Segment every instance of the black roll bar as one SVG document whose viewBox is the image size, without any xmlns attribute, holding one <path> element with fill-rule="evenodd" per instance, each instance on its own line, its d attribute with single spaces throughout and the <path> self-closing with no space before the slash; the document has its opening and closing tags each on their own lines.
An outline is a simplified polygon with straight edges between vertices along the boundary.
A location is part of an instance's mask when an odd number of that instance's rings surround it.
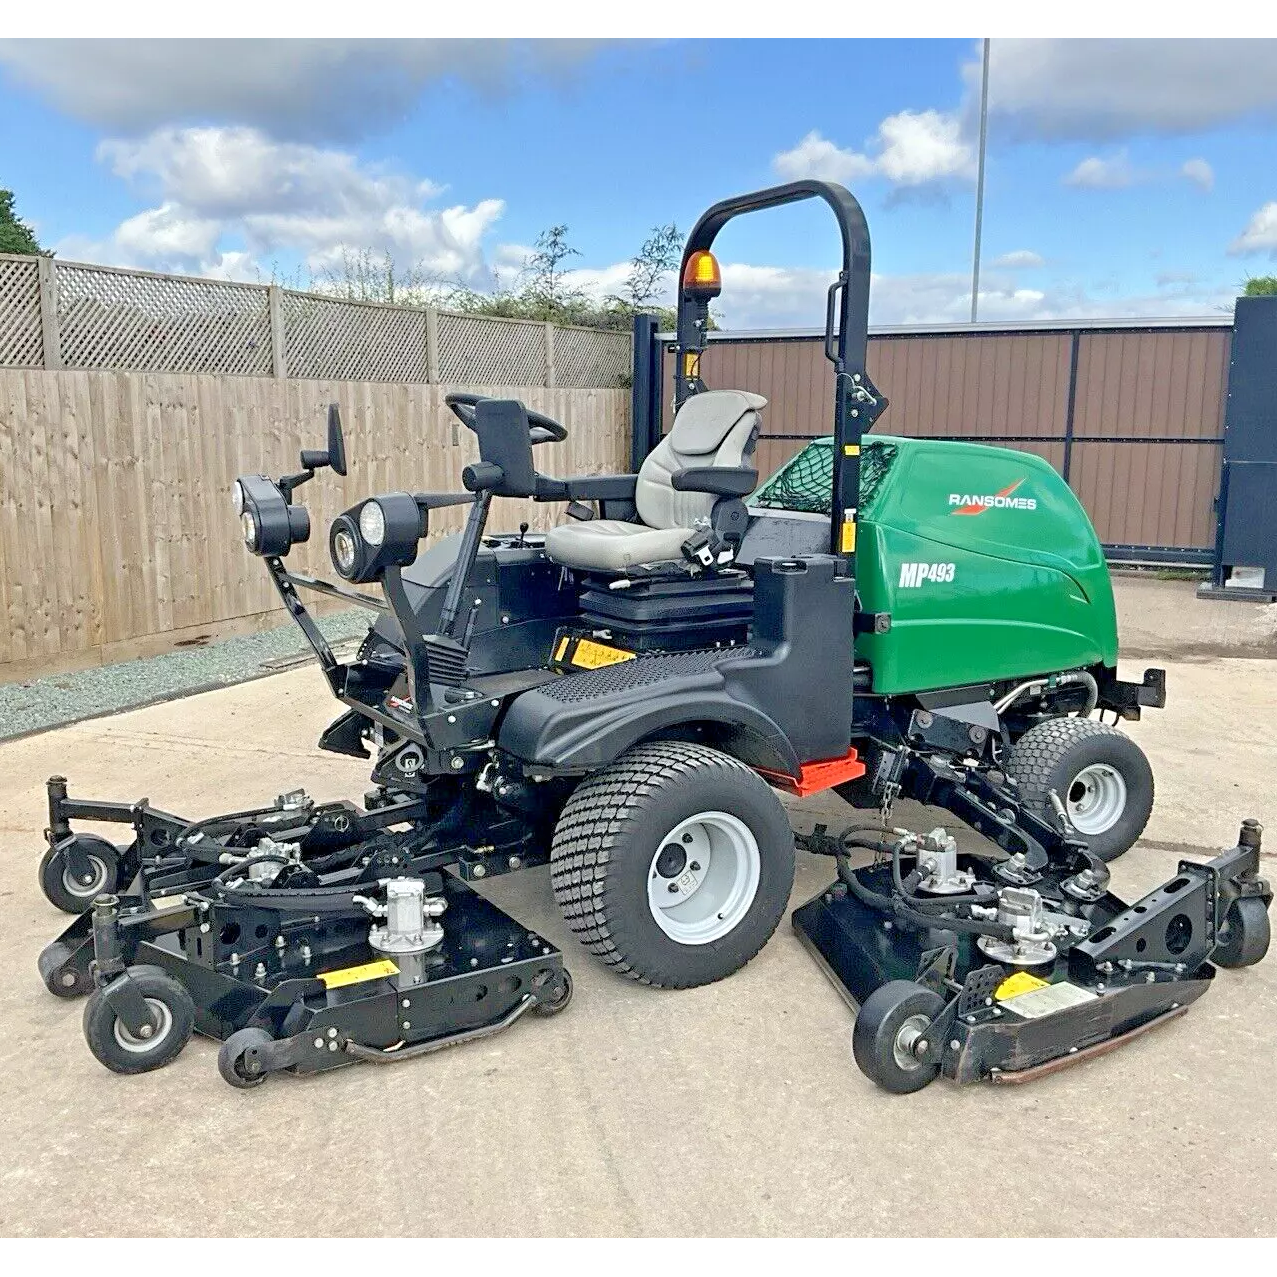
<svg viewBox="0 0 1277 1277">
<path fill-rule="evenodd" d="M 848 575 L 854 575 L 861 439 L 886 406 L 886 401 L 873 387 L 866 370 L 871 259 L 870 235 L 863 209 L 852 193 L 841 185 L 809 178 L 734 197 L 715 204 L 700 217 L 689 235 L 680 266 L 675 394 L 675 409 L 705 388 L 700 376 L 700 357 L 707 343 L 708 304 L 681 284 L 691 254 L 710 249 L 721 228 L 735 216 L 813 198 L 823 199 L 834 213 L 842 239 L 842 268 L 827 294 L 824 350 L 835 369 L 834 451 L 831 514 L 831 552 L 843 558 Z"/>
</svg>

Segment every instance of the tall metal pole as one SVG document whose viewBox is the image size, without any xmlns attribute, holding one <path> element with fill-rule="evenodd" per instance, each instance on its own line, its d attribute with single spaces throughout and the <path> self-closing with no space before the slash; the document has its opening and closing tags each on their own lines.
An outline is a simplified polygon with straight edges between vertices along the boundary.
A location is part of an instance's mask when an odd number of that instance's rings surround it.
<svg viewBox="0 0 1277 1277">
<path fill-rule="evenodd" d="M 983 41 L 982 79 L 979 132 L 977 182 L 970 317 L 973 324 L 977 321 L 985 172 L 990 48 L 991 40 L 987 37 Z"/>
</svg>

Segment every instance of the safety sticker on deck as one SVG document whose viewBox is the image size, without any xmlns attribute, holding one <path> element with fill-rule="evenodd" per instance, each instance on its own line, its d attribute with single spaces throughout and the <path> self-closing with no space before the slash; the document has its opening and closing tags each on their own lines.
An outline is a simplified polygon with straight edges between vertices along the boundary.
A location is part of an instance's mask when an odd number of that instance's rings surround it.
<svg viewBox="0 0 1277 1277">
<path fill-rule="evenodd" d="M 1002 1007 L 1028 1019 L 1038 1019 L 1095 999 L 1099 996 L 1091 991 L 1065 981 L 1041 987 L 1001 1001 Z"/>
</svg>

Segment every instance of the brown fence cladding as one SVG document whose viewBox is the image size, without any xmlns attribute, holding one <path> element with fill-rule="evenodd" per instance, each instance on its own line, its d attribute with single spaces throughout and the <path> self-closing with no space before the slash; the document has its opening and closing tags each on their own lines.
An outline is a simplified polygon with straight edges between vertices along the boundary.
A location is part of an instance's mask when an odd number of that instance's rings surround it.
<svg viewBox="0 0 1277 1277">
<path fill-rule="evenodd" d="M 884 333 L 870 337 L 868 360 L 869 375 L 891 403 L 878 428 L 891 434 L 979 440 L 1032 452 L 1047 459 L 1069 480 L 1114 558 L 1206 561 L 1214 540 L 1214 502 L 1219 480 L 1231 326 L 1188 321 L 1174 325 L 1083 327 Z M 778 335 L 749 339 L 717 334 L 702 359 L 702 374 L 708 385 L 752 390 L 769 398 L 757 455 L 760 472 L 772 473 L 811 437 L 832 433 L 833 374 L 819 337 Z M 667 359 L 664 403 L 672 398 L 672 361 Z"/>
<path fill-rule="evenodd" d="M 298 494 L 311 513 L 312 537 L 288 562 L 331 579 L 326 528 L 334 515 L 371 491 L 459 490 L 461 468 L 478 456 L 472 432 L 460 426 L 442 401 L 450 386 L 314 381 L 187 374 L 0 369 L 0 681 L 162 650 L 182 640 L 283 622 L 264 567 L 244 549 L 229 498 L 237 473 L 295 471 L 300 446 L 322 446 L 326 403 L 341 403 L 351 470 L 344 481 L 327 470 Z M 622 472 L 628 468 L 630 404 L 627 390 L 485 388 L 547 413 L 568 427 L 568 442 L 538 448 L 540 467 L 552 474 Z M 493 528 L 546 527 L 561 512 L 559 506 L 499 500 L 494 507 Z M 453 508 L 432 515 L 432 532 L 457 530 L 464 512 Z"/>
</svg>

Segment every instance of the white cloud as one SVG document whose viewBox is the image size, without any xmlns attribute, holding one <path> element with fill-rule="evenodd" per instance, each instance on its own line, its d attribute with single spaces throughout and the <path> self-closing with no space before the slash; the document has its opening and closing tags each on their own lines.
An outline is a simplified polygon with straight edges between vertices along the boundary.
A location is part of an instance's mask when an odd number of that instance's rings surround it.
<svg viewBox="0 0 1277 1277">
<path fill-rule="evenodd" d="M 1270 201 L 1257 210 L 1251 218 L 1243 232 L 1233 241 L 1228 250 L 1231 254 L 1237 255 L 1267 252 L 1277 258 L 1277 201 Z"/>
<path fill-rule="evenodd" d="M 1084 159 L 1069 173 L 1061 179 L 1064 185 L 1088 189 L 1121 189 L 1133 185 L 1140 177 L 1131 166 L 1127 153 L 1122 151 L 1106 158 L 1095 156 Z"/>
<path fill-rule="evenodd" d="M 1231 304 L 1235 290 L 1202 285 L 1193 279 L 1164 280 L 1155 292 L 1123 293 L 1097 285 L 1086 287 L 1066 283 L 1027 288 L 1018 285 L 1013 274 L 992 269 L 982 274 L 979 311 L 981 321 L 1024 322 L 1039 320 L 1210 315 Z M 831 271 L 723 263 L 724 290 L 716 305 L 728 330 L 819 327 L 823 317 L 825 292 L 834 275 Z M 875 274 L 872 278 L 870 320 L 875 325 L 912 324 L 962 324 L 968 320 L 970 308 L 970 275 L 966 271 L 901 275 Z"/>
<path fill-rule="evenodd" d="M 551 75 L 593 57 L 601 42 L 565 40 L 405 39 L 196 39 L 0 40 L 0 62 L 16 80 L 44 94 L 62 109 L 101 127 L 137 131 L 177 122 L 228 121 L 256 125 L 277 136 L 318 138 L 357 137 L 401 119 L 429 82 L 446 79 L 466 82 L 493 93 L 530 76 Z"/>
<path fill-rule="evenodd" d="M 1045 259 L 1039 254 L 1031 250 L 1022 249 L 1008 252 L 994 259 L 990 264 L 994 268 L 1011 270 L 1020 269 L 1033 269 L 1041 267 L 1045 264 Z"/>
<path fill-rule="evenodd" d="M 880 176 L 900 187 L 911 187 L 950 178 L 970 179 L 975 173 L 974 149 L 964 136 L 959 116 L 930 109 L 921 111 L 903 111 L 883 119 L 869 145 L 870 154 L 841 148 L 815 131 L 808 133 L 793 149 L 777 154 L 772 161 L 777 174 L 787 178 L 816 177 L 848 184 L 869 176 Z"/>
<path fill-rule="evenodd" d="M 1241 118 L 1271 119 L 1277 112 L 1277 40 L 1135 39 L 994 39 L 990 57 L 990 113 L 1017 136 L 1101 140 L 1143 133 L 1180 134 L 1207 130 Z M 978 92 L 980 68 L 978 58 L 964 67 L 969 100 Z"/>
<path fill-rule="evenodd" d="M 1181 167 L 1179 172 L 1182 177 L 1203 191 L 1213 190 L 1215 178 L 1212 166 L 1203 158 L 1197 157 L 1187 160 Z"/>
<path fill-rule="evenodd" d="M 295 253 L 316 273 L 338 264 L 344 250 L 389 252 L 401 266 L 481 285 L 488 277 L 482 241 L 504 211 L 503 200 L 486 198 L 471 206 L 425 207 L 441 190 L 433 183 L 392 170 L 366 165 L 347 152 L 299 143 L 274 141 L 258 130 L 245 127 L 169 128 L 135 139 L 112 139 L 101 144 L 97 154 L 116 174 L 161 202 L 123 222 L 103 244 L 67 241 L 58 247 L 64 257 L 89 256 L 112 263 L 182 271 L 253 275 L 254 262 L 272 254 Z"/>
</svg>

